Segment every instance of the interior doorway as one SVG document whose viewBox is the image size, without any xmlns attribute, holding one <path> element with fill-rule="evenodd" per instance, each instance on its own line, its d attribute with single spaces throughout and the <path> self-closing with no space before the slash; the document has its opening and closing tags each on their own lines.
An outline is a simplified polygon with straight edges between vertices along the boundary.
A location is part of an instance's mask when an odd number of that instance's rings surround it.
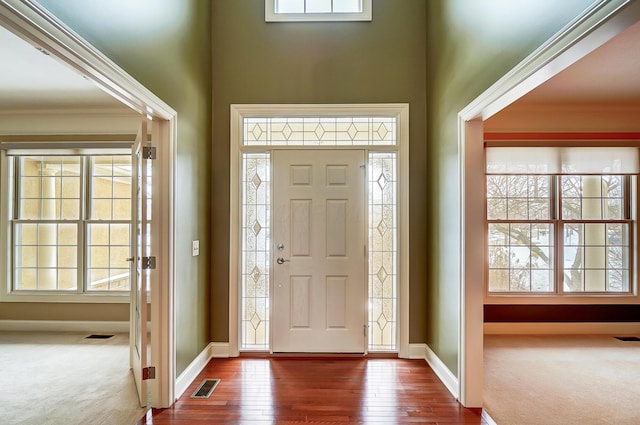
<svg viewBox="0 0 640 425">
<path fill-rule="evenodd" d="M 484 189 L 482 185 L 484 178 L 484 154 L 483 150 L 484 122 L 532 90 L 553 77 L 632 25 L 640 20 L 640 3 L 616 1 L 600 1 L 594 3 L 573 21 L 524 60 L 458 114 L 458 136 L 461 208 L 460 212 L 460 239 L 461 267 L 459 276 L 460 292 L 460 304 L 459 377 L 459 399 L 465 407 L 483 407 L 483 301 L 485 297 L 484 284 L 484 255 L 478 255 L 478 246 L 484 246 L 484 217 L 476 213 L 485 209 Z"/>
<path fill-rule="evenodd" d="M 177 112 L 130 76 L 117 65 L 62 23 L 45 9 L 36 3 L 8 0 L 0 2 L 0 24 L 21 39 L 42 51 L 42 46 L 46 46 L 46 55 L 85 77 L 86 81 L 98 87 L 134 112 L 154 121 L 157 160 L 154 164 L 157 170 L 157 184 L 153 185 L 153 218 L 150 229 L 157 237 L 156 269 L 151 284 L 154 300 L 151 304 L 150 320 L 154 325 L 154 337 L 151 342 L 151 355 L 154 360 L 155 379 L 150 382 L 152 397 L 149 404 L 154 407 L 169 407 L 174 401 L 176 375 L 175 370 L 174 317 L 174 261 L 175 257 L 174 202 L 174 188 Z M 92 121 L 88 121 L 85 133 L 95 133 L 95 128 L 91 128 Z"/>
</svg>

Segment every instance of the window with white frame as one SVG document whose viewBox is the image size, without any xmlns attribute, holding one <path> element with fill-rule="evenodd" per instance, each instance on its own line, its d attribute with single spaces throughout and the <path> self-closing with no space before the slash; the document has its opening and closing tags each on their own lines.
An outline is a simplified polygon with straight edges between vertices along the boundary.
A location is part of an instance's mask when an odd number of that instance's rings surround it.
<svg viewBox="0 0 640 425">
<path fill-rule="evenodd" d="M 371 0 L 265 0 L 265 20 L 268 22 L 274 22 L 323 21 L 371 21 Z"/>
<path fill-rule="evenodd" d="M 8 219 L 8 237 L 12 248 L 7 262 L 10 276 L 10 293 L 75 293 L 115 293 L 130 290 L 130 263 L 132 195 L 132 165 L 130 153 L 125 155 L 45 155 L 22 153 L 8 156 L 7 160 L 10 188 Z"/>
<path fill-rule="evenodd" d="M 486 149 L 487 290 L 491 294 L 615 294 L 628 295 L 634 291 L 634 262 L 636 215 L 636 176 L 638 172 L 638 152 L 636 148 L 523 148 L 491 147 Z"/>
</svg>

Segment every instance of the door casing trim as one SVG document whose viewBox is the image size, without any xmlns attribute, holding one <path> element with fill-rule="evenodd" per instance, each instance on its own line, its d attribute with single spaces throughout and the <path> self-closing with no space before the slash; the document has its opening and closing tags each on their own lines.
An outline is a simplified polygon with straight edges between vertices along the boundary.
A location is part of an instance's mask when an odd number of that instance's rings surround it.
<svg viewBox="0 0 640 425">
<path fill-rule="evenodd" d="M 399 164 L 399 176 L 398 187 L 399 193 L 398 214 L 399 222 L 398 249 L 399 276 L 398 333 L 398 357 L 409 358 L 409 105 L 404 103 L 392 104 L 231 104 L 230 109 L 230 235 L 229 258 L 229 355 L 233 357 L 239 355 L 240 338 L 239 297 L 241 222 L 240 194 L 241 152 L 252 149 L 271 150 L 278 149 L 271 146 L 246 148 L 242 146 L 242 134 L 243 118 L 248 117 L 291 116 L 394 116 L 397 120 L 397 143 L 394 147 L 398 154 Z M 378 150 L 389 150 L 389 146 L 331 146 L 334 150 L 361 148 L 371 151 Z M 284 149 L 305 149 L 304 146 L 283 146 Z M 318 149 L 317 145 L 309 148 Z"/>
</svg>

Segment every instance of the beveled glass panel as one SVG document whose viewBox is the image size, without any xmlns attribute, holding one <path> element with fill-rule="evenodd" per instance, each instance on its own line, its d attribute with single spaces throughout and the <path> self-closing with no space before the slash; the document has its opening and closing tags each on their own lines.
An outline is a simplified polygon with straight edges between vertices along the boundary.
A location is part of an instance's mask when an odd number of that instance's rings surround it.
<svg viewBox="0 0 640 425">
<path fill-rule="evenodd" d="M 304 146 L 308 145 L 317 146 L 337 146 L 396 145 L 396 118 L 391 117 L 253 117 L 244 119 L 244 133 L 243 141 L 244 145 L 265 146 Z"/>
<path fill-rule="evenodd" d="M 371 307 L 369 311 L 369 350 L 396 350 L 396 341 L 397 269 L 397 188 L 396 153 L 370 152 L 369 157 L 369 268 L 369 303 Z M 351 130 L 352 136 L 357 137 L 356 132 L 359 128 L 354 126 Z"/>
<path fill-rule="evenodd" d="M 241 239 L 242 247 L 241 310 L 242 332 L 241 349 L 248 350 L 264 350 L 269 348 L 269 272 L 270 250 L 269 226 L 270 220 L 270 155 L 266 153 L 245 153 L 242 157 L 242 235 Z M 264 131 L 259 122 L 255 123 L 253 135 L 257 138 L 263 137 Z M 289 129 L 279 128 L 290 136 Z"/>
</svg>

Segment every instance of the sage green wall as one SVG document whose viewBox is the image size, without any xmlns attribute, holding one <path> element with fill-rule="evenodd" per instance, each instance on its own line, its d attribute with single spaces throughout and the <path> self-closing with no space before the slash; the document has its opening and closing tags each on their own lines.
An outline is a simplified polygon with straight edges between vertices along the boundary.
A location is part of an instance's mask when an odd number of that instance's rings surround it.
<svg viewBox="0 0 640 425">
<path fill-rule="evenodd" d="M 210 341 L 209 327 L 210 301 L 210 221 L 211 189 L 210 181 L 211 133 L 211 35 L 210 30 L 211 2 L 200 0 L 64 0 L 41 0 L 40 2 L 59 18 L 178 112 L 178 125 L 176 223 L 176 324 L 177 374 L 181 373 Z M 191 240 L 200 239 L 200 257 L 191 257 Z M 71 310 L 74 305 L 64 305 Z M 85 317 L 74 320 L 89 320 Z"/>
<path fill-rule="evenodd" d="M 213 301 L 212 332 L 213 341 L 228 341 L 229 203 L 229 106 L 235 103 L 374 103 L 407 102 L 410 108 L 410 176 L 411 180 L 410 223 L 411 228 L 410 245 L 410 288 L 411 342 L 423 342 L 426 335 L 426 222 L 427 202 L 424 189 L 426 178 L 426 67 L 426 2 L 422 0 L 373 0 L 373 22 L 311 23 L 264 23 L 264 0 L 217 0 L 212 3 L 213 59 L 213 132 L 214 154 L 212 160 L 214 205 L 212 235 Z"/>
<path fill-rule="evenodd" d="M 459 209 L 457 127 L 457 114 L 473 100 L 592 3 L 592 0 L 530 0 L 508 1 L 486 0 L 428 0 L 427 5 L 428 62 L 427 71 L 427 105 L 428 175 L 425 195 L 428 200 L 429 225 L 428 230 L 428 281 L 427 306 L 428 322 L 427 344 L 453 372 L 457 374 L 459 297 L 458 283 L 455 279 L 456 274 L 451 272 L 459 267 L 459 226 L 457 213 Z"/>
</svg>

